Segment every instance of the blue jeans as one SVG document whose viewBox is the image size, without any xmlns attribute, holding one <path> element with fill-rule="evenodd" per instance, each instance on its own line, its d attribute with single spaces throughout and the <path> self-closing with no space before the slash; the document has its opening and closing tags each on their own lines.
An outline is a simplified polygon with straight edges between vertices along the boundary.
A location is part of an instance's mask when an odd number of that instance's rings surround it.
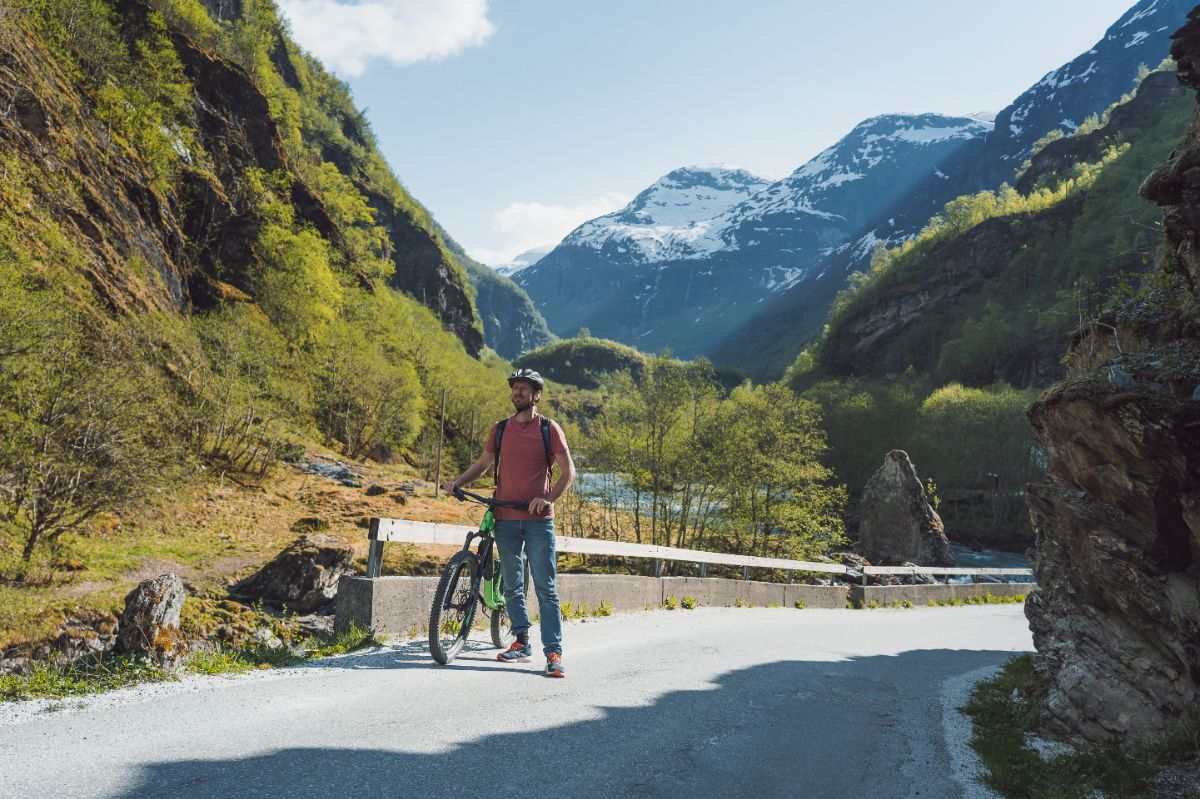
<svg viewBox="0 0 1200 799">
<path fill-rule="evenodd" d="M 544 654 L 561 653 L 562 627 L 560 605 L 556 587 L 556 557 L 554 519 L 536 519 L 532 520 L 497 520 L 495 531 L 505 588 L 504 595 L 514 634 L 526 634 L 531 625 L 525 595 L 523 560 L 528 560 L 540 610 L 540 631 Z"/>
</svg>

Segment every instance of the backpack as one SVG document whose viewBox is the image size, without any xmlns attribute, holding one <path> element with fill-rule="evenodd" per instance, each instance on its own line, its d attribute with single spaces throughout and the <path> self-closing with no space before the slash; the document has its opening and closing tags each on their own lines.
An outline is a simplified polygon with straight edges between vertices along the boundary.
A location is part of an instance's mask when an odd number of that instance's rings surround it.
<svg viewBox="0 0 1200 799">
<path fill-rule="evenodd" d="M 547 471 L 549 472 L 553 464 L 553 458 L 551 450 L 550 420 L 543 415 L 540 419 L 540 425 L 547 463 Z M 499 472 L 502 437 L 507 423 L 511 417 L 507 417 L 497 422 L 496 429 L 497 447 L 494 465 L 495 483 L 499 486 Z"/>
</svg>

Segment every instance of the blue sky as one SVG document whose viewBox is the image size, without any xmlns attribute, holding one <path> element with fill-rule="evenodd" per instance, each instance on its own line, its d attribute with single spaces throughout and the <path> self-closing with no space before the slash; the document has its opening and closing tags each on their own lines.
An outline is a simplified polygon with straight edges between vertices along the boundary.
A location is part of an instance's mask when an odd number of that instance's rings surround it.
<svg viewBox="0 0 1200 799">
<path fill-rule="evenodd" d="M 999 110 L 1042 76 L 1092 46 L 1133 0 L 1008 0 L 1004 4 L 948 0 L 814 2 L 810 0 L 607 0 L 603 2 L 531 0 L 373 0 L 352 4 L 326 0 L 280 0 L 298 41 L 349 83 L 359 107 L 366 109 L 385 156 L 402 182 L 474 257 L 497 264 L 533 246 L 554 244 L 582 221 L 619 207 L 663 174 L 679 166 L 721 162 L 776 176 L 787 174 L 866 118 L 886 112 L 966 113 Z"/>
</svg>

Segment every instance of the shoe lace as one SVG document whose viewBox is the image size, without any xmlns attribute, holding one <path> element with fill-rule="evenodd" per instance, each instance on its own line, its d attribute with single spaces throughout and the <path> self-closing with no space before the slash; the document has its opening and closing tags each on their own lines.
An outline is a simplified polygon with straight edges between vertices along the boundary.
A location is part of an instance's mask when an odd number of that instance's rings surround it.
<svg viewBox="0 0 1200 799">
<path fill-rule="evenodd" d="M 510 646 L 507 651 L 511 652 L 516 651 L 522 651 L 526 645 L 518 641 L 514 641 Z"/>
<path fill-rule="evenodd" d="M 550 653 L 548 656 L 548 660 L 555 665 L 561 665 L 561 655 L 557 653 Z"/>
</svg>

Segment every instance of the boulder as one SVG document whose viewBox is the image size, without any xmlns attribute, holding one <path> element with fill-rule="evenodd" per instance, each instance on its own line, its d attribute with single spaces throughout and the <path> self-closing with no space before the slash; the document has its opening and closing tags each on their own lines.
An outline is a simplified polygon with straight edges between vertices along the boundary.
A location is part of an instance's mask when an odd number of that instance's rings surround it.
<svg viewBox="0 0 1200 799">
<path fill-rule="evenodd" d="M 182 665 L 189 651 L 188 644 L 180 628 L 180 614 L 185 597 L 183 582 L 177 575 L 170 573 L 143 581 L 126 596 L 124 609 L 118 622 L 116 648 L 119 653 L 148 655 L 164 668 L 175 669 Z"/>
<path fill-rule="evenodd" d="M 274 605 L 286 605 L 289 610 L 305 613 L 320 607 L 335 597 L 340 577 L 352 573 L 354 554 L 352 545 L 344 539 L 330 535 L 305 535 L 290 545 L 255 574 L 237 583 L 230 592 L 236 597 L 262 601 Z"/>
<path fill-rule="evenodd" d="M 940 517 L 928 502 L 923 486 L 906 452 L 892 449 L 886 456 L 883 465 L 867 482 L 860 505 L 859 550 L 871 562 L 880 565 L 892 565 L 910 562 L 925 566 L 953 566 L 954 562 Z"/>
</svg>

